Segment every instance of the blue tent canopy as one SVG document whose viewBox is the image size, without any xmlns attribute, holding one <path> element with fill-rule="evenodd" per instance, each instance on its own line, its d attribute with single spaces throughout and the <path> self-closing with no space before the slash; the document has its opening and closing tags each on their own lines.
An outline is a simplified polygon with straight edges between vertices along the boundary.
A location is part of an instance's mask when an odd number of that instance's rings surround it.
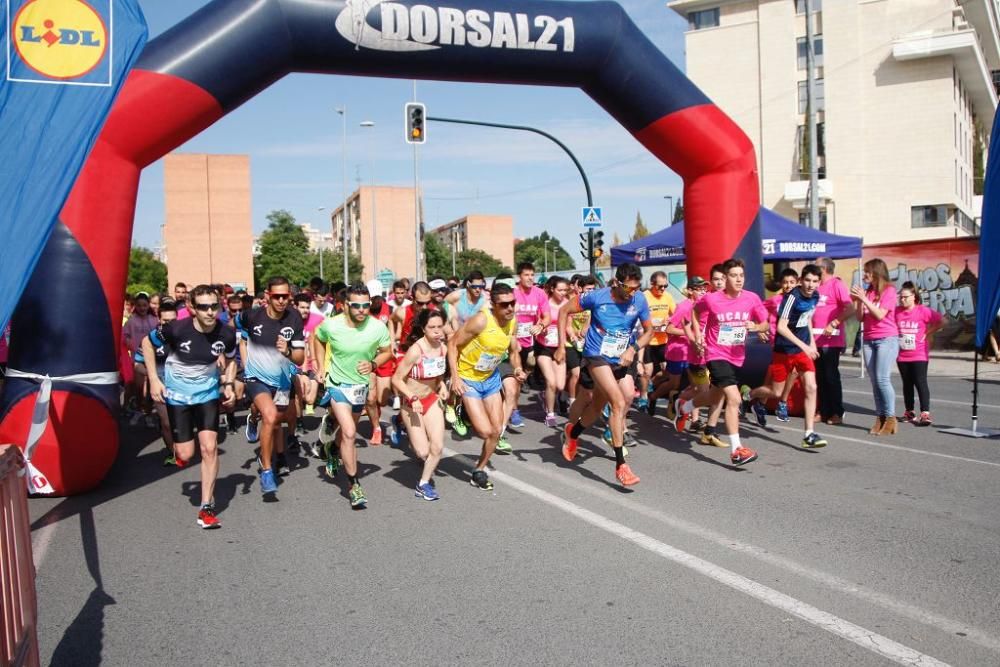
<svg viewBox="0 0 1000 667">
<path fill-rule="evenodd" d="M 862 238 L 841 236 L 809 228 L 781 216 L 769 209 L 761 207 L 759 212 L 762 238 L 762 253 L 765 261 L 781 261 L 808 260 L 823 256 L 837 259 L 862 257 Z M 611 248 L 612 265 L 633 262 L 641 266 L 649 266 L 686 263 L 683 221 L 631 243 Z"/>
</svg>

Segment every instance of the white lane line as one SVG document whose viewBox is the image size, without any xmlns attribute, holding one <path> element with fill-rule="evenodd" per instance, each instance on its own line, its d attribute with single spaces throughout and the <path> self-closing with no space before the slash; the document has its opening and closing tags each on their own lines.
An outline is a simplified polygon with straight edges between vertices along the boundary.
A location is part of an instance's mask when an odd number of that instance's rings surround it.
<svg viewBox="0 0 1000 667">
<path fill-rule="evenodd" d="M 36 530 L 32 537 L 32 551 L 34 564 L 36 571 L 40 569 L 49 548 L 60 520 L 56 519 Z"/>
<path fill-rule="evenodd" d="M 684 532 L 717 545 L 819 583 L 839 593 L 852 596 L 952 635 L 961 635 L 965 639 L 995 652 L 1000 652 L 1000 639 L 972 626 L 901 601 L 870 589 L 773 553 L 760 547 L 740 541 L 694 523 L 683 520 L 587 482 L 565 475 L 562 471 L 529 464 L 529 473 L 540 475 L 628 510 L 659 522 L 673 529 Z"/>
<path fill-rule="evenodd" d="M 490 476 L 512 488 L 563 511 L 583 521 L 716 581 L 761 601 L 768 605 L 791 614 L 813 625 L 852 642 L 865 649 L 903 665 L 942 666 L 947 664 L 911 648 L 742 576 L 651 537 L 499 471 L 493 471 Z M 445 448 L 444 453 L 451 457 L 459 456 L 457 452 Z"/>
<path fill-rule="evenodd" d="M 976 464 L 996 467 L 1000 467 L 1000 463 L 969 458 L 936 452 L 929 451 L 911 448 L 885 443 L 838 435 L 831 435 L 827 431 L 827 438 L 850 442 L 860 444 L 867 446 L 876 447 L 941 458 Z M 801 432 L 801 430 L 794 427 L 788 427 L 773 425 L 768 426 L 781 430 L 797 432 Z"/>
<path fill-rule="evenodd" d="M 932 403 L 940 403 L 957 406 L 971 408 L 971 398 L 966 401 L 958 401 L 943 399 L 932 397 Z M 847 394 L 862 395 L 872 397 L 871 391 L 850 390 L 844 389 L 843 393 Z M 1000 409 L 1000 405 L 979 403 L 978 408 Z M 897 403 L 902 402 L 902 398 L 897 396 Z"/>
</svg>

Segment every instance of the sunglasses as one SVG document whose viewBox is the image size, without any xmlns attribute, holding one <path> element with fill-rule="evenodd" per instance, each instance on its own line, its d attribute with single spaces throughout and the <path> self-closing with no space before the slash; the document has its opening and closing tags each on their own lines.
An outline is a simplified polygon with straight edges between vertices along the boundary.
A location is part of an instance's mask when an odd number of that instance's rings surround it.
<svg viewBox="0 0 1000 667">
<path fill-rule="evenodd" d="M 514 299 L 509 301 L 498 301 L 494 304 L 500 308 L 506 309 L 509 308 L 514 308 L 515 304 Z"/>
<path fill-rule="evenodd" d="M 467 287 L 470 289 L 481 289 L 479 290 L 485 289 L 486 286 L 485 283 L 478 283 L 476 284 L 469 284 Z"/>
<path fill-rule="evenodd" d="M 358 310 L 369 309 L 371 306 L 371 302 L 348 302 L 348 306 L 353 309 L 360 309 Z"/>
<path fill-rule="evenodd" d="M 637 285 L 635 286 L 630 286 L 623 283 L 618 283 L 617 286 L 629 294 L 633 294 L 640 290 L 640 286 Z"/>
<path fill-rule="evenodd" d="M 414 304 L 414 305 L 424 307 L 428 306 L 431 302 L 431 300 L 422 301 L 416 300 L 415 299 Z"/>
<path fill-rule="evenodd" d="M 220 309 L 220 305 L 217 301 L 216 303 L 200 304 L 198 303 L 194 304 L 195 309 L 201 312 L 217 311 Z"/>
<path fill-rule="evenodd" d="M 272 300 L 283 301 L 287 300 L 291 297 L 290 293 L 270 293 L 269 296 Z"/>
<path fill-rule="evenodd" d="M 653 284 L 652 286 L 651 284 L 651 289 L 659 290 L 661 291 L 666 289 L 668 285 L 664 284 Z"/>
</svg>

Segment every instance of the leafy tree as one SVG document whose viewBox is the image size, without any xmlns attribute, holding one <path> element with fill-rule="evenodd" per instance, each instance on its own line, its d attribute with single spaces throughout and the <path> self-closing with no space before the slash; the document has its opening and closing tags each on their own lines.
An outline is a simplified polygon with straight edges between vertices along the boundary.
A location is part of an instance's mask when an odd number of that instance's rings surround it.
<svg viewBox="0 0 1000 667">
<path fill-rule="evenodd" d="M 684 220 L 684 207 L 682 202 L 679 198 L 676 206 L 671 224 L 672 225 L 676 224 Z"/>
<path fill-rule="evenodd" d="M 637 211 L 635 228 L 629 242 L 643 238 L 649 235 L 650 233 L 642 220 L 641 213 Z"/>
<path fill-rule="evenodd" d="M 546 265 L 545 256 L 547 246 L 549 256 L 548 266 L 551 271 L 560 268 L 564 270 L 573 268 L 576 262 L 572 257 L 561 245 L 558 239 L 544 231 L 539 235 L 522 240 L 515 245 L 514 252 L 515 265 L 524 262 L 532 262 L 537 270 L 542 271 Z"/>
<path fill-rule="evenodd" d="M 442 243 L 434 233 L 429 233 L 424 235 L 423 241 L 426 267 L 428 276 L 440 275 L 444 276 L 448 276 L 452 275 L 451 254 L 450 248 Z M 456 270 L 457 268 L 457 257 L 456 259 Z"/>
<path fill-rule="evenodd" d="M 269 278 L 282 275 L 294 284 L 305 285 L 314 276 L 319 275 L 319 252 L 310 251 L 308 238 L 293 216 L 287 210 L 276 210 L 267 215 L 269 226 L 261 235 L 259 241 L 260 253 L 255 258 L 254 264 L 255 280 L 258 290 L 264 287 Z M 343 255 L 338 251 L 325 250 L 323 254 L 324 277 L 328 279 L 342 279 Z M 349 257 L 349 274 L 352 280 L 360 280 L 363 268 L 360 260 L 355 254 Z"/>
<path fill-rule="evenodd" d="M 150 293 L 167 291 L 167 268 L 165 264 L 157 259 L 153 253 L 148 249 L 140 247 L 133 247 L 130 252 L 127 293 L 133 294 L 139 291 Z"/>
<path fill-rule="evenodd" d="M 512 272 L 512 269 L 502 264 L 500 260 L 485 252 L 479 249 L 467 249 L 457 254 L 456 261 L 456 274 L 462 276 L 473 270 L 478 270 L 487 276 L 494 276 L 503 271 Z M 442 275 L 450 275 L 450 272 L 446 272 Z"/>
<path fill-rule="evenodd" d="M 311 277 L 322 275 L 327 282 L 343 281 L 343 252 L 326 249 L 323 253 L 323 272 L 320 271 L 319 252 L 315 251 L 309 253 L 309 263 L 310 271 L 309 278 L 296 284 L 305 285 Z M 357 282 L 362 281 L 364 267 L 359 256 L 353 253 L 348 256 L 348 274 L 351 282 Z"/>
</svg>

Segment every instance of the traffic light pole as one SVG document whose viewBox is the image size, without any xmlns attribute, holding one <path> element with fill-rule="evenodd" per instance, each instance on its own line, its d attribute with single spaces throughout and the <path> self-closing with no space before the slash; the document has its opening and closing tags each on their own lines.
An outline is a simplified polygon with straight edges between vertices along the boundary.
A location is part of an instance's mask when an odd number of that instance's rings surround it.
<svg viewBox="0 0 1000 667">
<path fill-rule="evenodd" d="M 593 207 L 592 191 L 588 179 L 580 162 L 568 147 L 553 135 L 534 127 L 458 119 L 428 116 L 426 120 L 447 123 L 481 126 L 530 132 L 543 136 L 558 145 L 570 158 L 577 168 L 582 178 L 586 193 L 587 207 Z M 594 229 L 588 229 L 588 243 L 589 271 L 591 275 L 595 275 L 594 240 Z"/>
</svg>

